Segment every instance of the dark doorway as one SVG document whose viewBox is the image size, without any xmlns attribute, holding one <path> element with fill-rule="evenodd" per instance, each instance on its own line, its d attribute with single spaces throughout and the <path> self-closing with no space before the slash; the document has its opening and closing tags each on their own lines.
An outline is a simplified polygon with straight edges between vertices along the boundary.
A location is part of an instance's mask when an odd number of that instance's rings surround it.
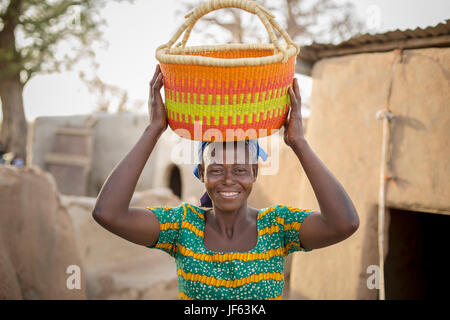
<svg viewBox="0 0 450 320">
<path fill-rule="evenodd" d="M 391 209 L 390 214 L 389 238 L 388 242 L 389 248 L 385 263 L 385 293 L 386 299 L 442 299 L 450 295 L 446 292 L 450 287 L 450 281 L 446 271 L 446 256 L 448 252 L 446 234 L 450 228 L 450 216 L 437 214 Z"/>
<path fill-rule="evenodd" d="M 169 181 L 169 187 L 175 195 L 177 195 L 180 199 L 181 197 L 182 192 L 181 181 L 181 174 L 179 169 L 177 166 L 173 166 L 170 170 Z"/>
</svg>

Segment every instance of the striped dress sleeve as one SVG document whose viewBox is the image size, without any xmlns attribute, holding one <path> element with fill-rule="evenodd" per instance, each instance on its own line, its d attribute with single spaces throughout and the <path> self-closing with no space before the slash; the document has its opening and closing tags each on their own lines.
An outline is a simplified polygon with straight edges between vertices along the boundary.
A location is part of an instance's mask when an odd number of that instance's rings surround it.
<svg viewBox="0 0 450 320">
<path fill-rule="evenodd" d="M 154 248 L 159 249 L 169 254 L 174 257 L 176 253 L 178 245 L 179 232 L 183 215 L 183 209 L 181 205 L 177 207 L 145 207 L 152 211 L 156 216 L 159 222 L 160 226 L 160 232 L 157 243 L 153 246 L 146 246 L 149 248 Z"/>
<path fill-rule="evenodd" d="M 300 242 L 299 236 L 300 228 L 304 219 L 311 214 L 315 212 L 308 209 L 301 209 L 283 205 L 279 205 L 276 210 L 277 220 L 282 226 L 282 231 L 281 235 L 283 239 L 285 255 L 298 251 L 310 252 L 311 250 L 304 248 Z"/>
</svg>

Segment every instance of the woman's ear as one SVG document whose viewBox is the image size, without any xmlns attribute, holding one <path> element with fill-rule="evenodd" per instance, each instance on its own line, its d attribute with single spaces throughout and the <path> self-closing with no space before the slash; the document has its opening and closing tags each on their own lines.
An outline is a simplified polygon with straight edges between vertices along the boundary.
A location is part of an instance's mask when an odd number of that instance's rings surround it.
<svg viewBox="0 0 450 320">
<path fill-rule="evenodd" d="M 201 182 L 204 182 L 204 168 L 203 164 L 199 164 L 198 167 L 198 172 L 200 179 Z"/>
</svg>

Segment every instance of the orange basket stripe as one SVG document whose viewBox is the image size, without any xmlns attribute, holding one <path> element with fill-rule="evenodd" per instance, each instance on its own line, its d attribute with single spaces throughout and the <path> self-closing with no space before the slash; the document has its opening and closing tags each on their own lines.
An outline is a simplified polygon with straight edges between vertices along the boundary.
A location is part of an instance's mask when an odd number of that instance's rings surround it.
<svg viewBox="0 0 450 320">
<path fill-rule="evenodd" d="M 249 79 L 240 79 L 236 80 L 230 79 L 205 79 L 204 81 L 192 75 L 179 75 L 169 74 L 164 80 L 165 89 L 168 89 L 183 92 L 191 92 L 211 94 L 221 94 L 225 93 L 230 94 L 238 94 L 242 93 L 263 91 L 279 87 L 288 86 L 291 82 L 291 77 L 292 71 L 288 72 L 290 73 L 273 76 L 275 75 L 261 74 L 260 76 Z"/>
</svg>

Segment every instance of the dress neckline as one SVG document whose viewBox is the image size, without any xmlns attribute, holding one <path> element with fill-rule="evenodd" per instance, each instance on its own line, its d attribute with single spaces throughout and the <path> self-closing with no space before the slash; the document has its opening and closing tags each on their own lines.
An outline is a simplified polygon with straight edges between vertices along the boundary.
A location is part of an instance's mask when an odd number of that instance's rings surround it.
<svg viewBox="0 0 450 320">
<path fill-rule="evenodd" d="M 210 249 L 206 246 L 204 242 L 205 236 L 205 227 L 206 223 L 205 210 L 200 207 L 190 204 L 189 205 L 201 210 L 203 215 L 202 223 L 201 224 L 201 230 L 203 234 L 201 237 L 201 241 L 202 248 L 206 251 L 211 254 L 244 254 L 251 253 L 257 249 L 260 244 L 260 234 L 259 236 L 260 227 L 259 218 L 260 214 L 264 209 L 265 208 L 258 209 L 256 220 L 257 241 L 255 246 L 251 249 L 247 251 L 239 252 L 241 251 L 214 251 Z"/>
</svg>

